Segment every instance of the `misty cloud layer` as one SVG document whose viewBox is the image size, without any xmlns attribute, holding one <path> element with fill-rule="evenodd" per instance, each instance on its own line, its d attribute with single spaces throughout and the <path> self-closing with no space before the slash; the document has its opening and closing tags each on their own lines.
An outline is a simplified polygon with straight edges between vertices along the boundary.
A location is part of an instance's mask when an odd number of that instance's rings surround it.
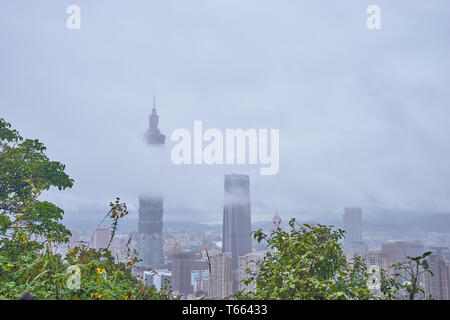
<svg viewBox="0 0 450 320">
<path fill-rule="evenodd" d="M 270 219 L 276 211 L 282 218 L 294 216 L 309 219 L 326 216 L 339 219 L 345 206 L 362 206 L 364 213 L 385 209 L 395 212 L 433 213 L 450 211 L 450 145 L 447 140 L 450 135 L 448 94 L 450 11 L 447 1 L 375 1 L 382 9 L 382 30 L 372 32 L 366 28 L 366 8 L 374 1 L 290 1 L 258 0 L 144 1 L 78 0 L 82 17 L 81 30 L 67 31 L 65 10 L 72 1 L 14 1 L 0 2 L 0 115 L 25 137 L 38 138 L 47 145 L 49 157 L 64 163 L 75 184 L 72 190 L 50 192 L 45 196 L 65 209 L 67 217 L 100 220 L 109 202 L 118 196 L 127 202 L 133 215 L 137 215 L 138 195 L 162 192 L 164 196 L 165 220 L 220 222 L 222 217 L 224 175 L 231 173 L 249 174 L 253 221 Z M 192 129 L 194 120 L 202 120 L 205 128 L 280 128 L 280 170 L 276 176 L 259 176 L 259 166 L 175 166 L 170 162 L 171 132 L 178 128 Z M 146 130 L 155 92 L 161 132 L 166 135 L 165 149 L 157 152 L 146 145 L 143 136 Z"/>
</svg>

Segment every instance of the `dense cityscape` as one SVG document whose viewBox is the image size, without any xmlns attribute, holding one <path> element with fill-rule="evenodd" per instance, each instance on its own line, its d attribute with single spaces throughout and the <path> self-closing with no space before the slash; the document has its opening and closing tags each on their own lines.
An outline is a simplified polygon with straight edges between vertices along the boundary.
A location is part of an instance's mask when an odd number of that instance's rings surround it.
<svg viewBox="0 0 450 320">
<path fill-rule="evenodd" d="M 118 261 L 126 261 L 128 249 L 136 250 L 141 260 L 134 272 L 135 276 L 143 280 L 147 285 L 156 287 L 159 291 L 165 283 L 184 299 L 224 299 L 241 290 L 255 290 L 254 283 L 244 284 L 250 273 L 258 272 L 258 264 L 263 261 L 267 249 L 265 242 L 259 243 L 252 238 L 250 191 L 250 179 L 249 175 L 231 174 L 224 177 L 224 201 L 222 226 L 206 225 L 201 228 L 163 228 L 164 212 L 163 197 L 143 196 L 139 199 L 139 220 L 137 229 L 126 234 L 118 234 L 109 248 Z M 376 266 L 392 273 L 391 265 L 407 261 L 407 257 L 417 257 L 428 251 L 432 252 L 428 259 L 432 275 L 424 275 L 420 280 L 420 285 L 425 292 L 424 296 L 440 300 L 450 300 L 450 233 L 431 232 L 419 233 L 419 228 L 413 229 L 416 239 L 409 233 L 393 234 L 392 230 L 373 230 L 363 233 L 363 213 L 360 207 L 343 207 L 342 221 L 336 223 L 346 232 L 342 244 L 345 255 L 349 260 L 359 257 L 369 266 Z M 107 248 L 111 236 L 109 226 L 101 226 L 95 229 L 79 230 L 73 228 L 69 248 L 84 242 L 96 249 Z M 158 128 L 159 118 L 154 104 L 149 120 L 149 127 L 146 137 L 149 147 L 160 147 L 164 145 L 165 137 Z M 279 215 L 274 213 L 273 221 L 265 223 L 264 227 L 268 229 L 284 225 Z M 303 223 L 313 226 L 325 222 L 317 221 L 304 221 Z"/>
<path fill-rule="evenodd" d="M 0 13 L 0 306 L 11 305 L 13 312 L 76 317 L 95 316 L 86 307 L 90 305 L 102 313 L 151 316 L 158 312 L 168 319 L 255 319 L 278 319 L 284 311 L 297 317 L 311 311 L 315 317 L 336 318 L 338 305 L 350 307 L 340 314 L 360 316 L 353 308 L 357 305 L 388 314 L 386 306 L 398 305 L 404 317 L 430 304 L 429 312 L 450 302 L 450 143 L 448 75 L 450 71 L 450 5 L 448 0 L 419 1 L 247 0 L 202 1 L 44 0 L 1 0 Z M 28 308 L 20 306 L 16 300 L 37 300 Z M 60 304 L 64 313 L 53 311 Z M 44 313 L 32 306 L 43 305 Z"/>
</svg>

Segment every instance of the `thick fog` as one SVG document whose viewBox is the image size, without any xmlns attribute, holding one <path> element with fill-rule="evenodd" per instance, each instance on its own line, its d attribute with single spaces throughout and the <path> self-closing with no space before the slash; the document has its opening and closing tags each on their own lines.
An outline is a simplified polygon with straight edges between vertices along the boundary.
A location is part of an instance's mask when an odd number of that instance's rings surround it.
<svg viewBox="0 0 450 320">
<path fill-rule="evenodd" d="M 160 194 L 164 196 L 164 219 L 174 221 L 221 222 L 224 197 L 224 174 L 250 174 L 250 190 L 253 221 L 270 220 L 276 212 L 283 218 L 294 216 L 304 219 L 339 219 L 345 206 L 361 206 L 365 217 L 387 211 L 400 215 L 450 212 L 449 76 L 450 62 L 450 7 L 447 0 L 419 1 L 360 1 L 211 0 L 117 1 L 108 0 L 46 1 L 14 1 L 0 1 L 0 115 L 25 137 L 40 139 L 47 147 L 50 158 L 64 163 L 75 184 L 71 190 L 47 192 L 44 197 L 62 206 L 68 219 L 100 219 L 116 195 L 127 202 L 132 215 L 136 216 L 139 194 Z M 182 127 L 192 131 L 194 120 L 201 120 L 205 129 L 280 129 L 280 163 L 278 175 L 260 176 L 260 165 L 174 165 L 169 158 L 175 142 L 170 140 L 172 131 Z M 153 102 L 155 93 L 160 131 L 167 136 L 164 149 L 155 152 L 144 141 Z M 71 3 L 81 7 L 81 30 L 68 30 L 66 9 Z M 381 30 L 368 30 L 366 9 L 371 3 L 381 7 Z"/>
</svg>

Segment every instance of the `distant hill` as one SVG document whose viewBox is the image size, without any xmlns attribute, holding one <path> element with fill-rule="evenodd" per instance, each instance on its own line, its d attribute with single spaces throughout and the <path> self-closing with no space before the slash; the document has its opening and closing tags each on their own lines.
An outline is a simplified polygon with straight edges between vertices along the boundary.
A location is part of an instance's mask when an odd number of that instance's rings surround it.
<svg viewBox="0 0 450 320">
<path fill-rule="evenodd" d="M 425 214 L 420 215 L 416 213 L 380 211 L 381 212 L 367 212 L 370 210 L 363 210 L 363 229 L 366 231 L 415 232 L 413 231 L 426 232 L 450 233 L 450 213 Z M 222 232 L 222 223 L 210 224 L 187 221 L 163 221 L 163 227 L 165 230 L 169 229 L 183 231 L 188 231 L 192 230 L 205 231 Z M 64 219 L 63 223 L 67 224 L 71 228 L 79 229 L 90 228 L 94 228 L 102 220 L 92 218 L 100 215 L 86 215 L 85 213 L 84 217 L 92 217 L 81 219 Z M 137 217 L 133 216 L 128 216 L 119 225 L 120 230 L 124 232 L 129 232 L 137 229 Z M 273 227 L 273 221 L 260 221 L 252 223 L 252 230 L 262 229 L 267 232 Z M 338 228 L 343 228 L 343 220 L 338 220 L 322 219 L 319 217 L 314 221 L 327 225 L 333 225 Z M 287 226 L 288 220 L 284 218 L 282 225 Z"/>
</svg>

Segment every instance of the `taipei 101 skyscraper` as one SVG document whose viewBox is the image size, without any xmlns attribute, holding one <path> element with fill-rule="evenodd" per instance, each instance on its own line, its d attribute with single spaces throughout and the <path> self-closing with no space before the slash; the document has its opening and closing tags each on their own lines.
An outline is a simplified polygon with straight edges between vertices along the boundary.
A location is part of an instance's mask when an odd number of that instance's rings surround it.
<svg viewBox="0 0 450 320">
<path fill-rule="evenodd" d="M 164 265 L 164 256 L 162 230 L 163 206 L 163 196 L 140 196 L 139 201 L 139 211 L 138 234 L 137 246 L 139 257 L 142 261 L 140 262 L 139 267 L 144 268 L 157 268 Z M 158 127 L 159 117 L 156 112 L 155 96 L 154 98 L 152 112 L 149 118 L 149 128 L 145 135 L 145 139 L 150 147 L 155 148 L 155 152 L 160 152 L 157 149 L 164 147 L 165 137 L 160 131 Z"/>
<path fill-rule="evenodd" d="M 152 112 L 149 118 L 149 128 L 145 136 L 146 139 L 148 144 L 152 146 L 163 146 L 165 141 L 165 135 L 161 134 L 161 133 L 158 127 L 159 117 L 156 112 L 156 104 L 155 97 L 154 95 Z"/>
</svg>

